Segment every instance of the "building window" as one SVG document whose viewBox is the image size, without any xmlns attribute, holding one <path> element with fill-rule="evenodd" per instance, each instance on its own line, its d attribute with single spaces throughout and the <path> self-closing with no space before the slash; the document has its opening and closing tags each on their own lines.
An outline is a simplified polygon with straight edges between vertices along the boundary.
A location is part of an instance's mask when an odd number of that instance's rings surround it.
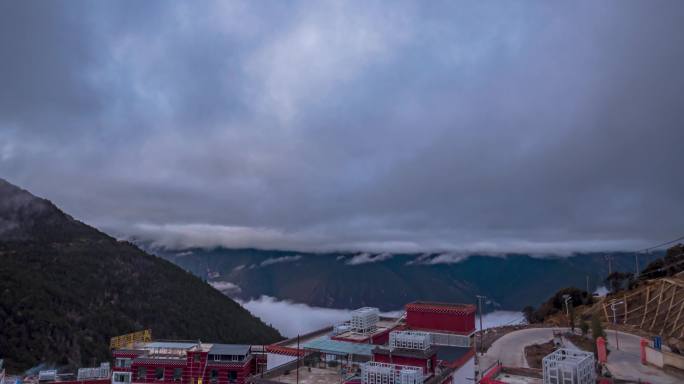
<svg viewBox="0 0 684 384">
<path fill-rule="evenodd" d="M 130 383 L 130 373 L 122 372 L 115 372 L 113 376 L 113 382 L 116 383 L 123 383 L 125 384 Z"/>
<path fill-rule="evenodd" d="M 131 359 L 129 358 L 117 358 L 115 364 L 116 367 L 123 368 L 129 368 L 131 364 Z"/>
<path fill-rule="evenodd" d="M 163 380 L 164 376 L 164 369 L 160 367 L 157 367 L 155 370 L 155 379 L 158 380 Z"/>
<path fill-rule="evenodd" d="M 200 362 L 200 355 L 196 353 L 196 354 L 193 355 L 193 361 L 196 362 Z"/>
<path fill-rule="evenodd" d="M 140 380 L 146 380 L 146 368 L 144 367 L 138 367 L 137 370 L 137 379 Z"/>
<path fill-rule="evenodd" d="M 228 374 L 228 381 L 232 383 L 234 383 L 237 379 L 237 372 L 235 371 L 229 371 Z"/>
<path fill-rule="evenodd" d="M 210 372 L 210 379 L 211 383 L 216 383 L 218 379 L 218 370 L 216 369 L 212 369 Z"/>
<path fill-rule="evenodd" d="M 174 368 L 173 375 L 173 380 L 175 381 L 179 381 L 182 379 L 183 369 L 181 368 Z"/>
</svg>

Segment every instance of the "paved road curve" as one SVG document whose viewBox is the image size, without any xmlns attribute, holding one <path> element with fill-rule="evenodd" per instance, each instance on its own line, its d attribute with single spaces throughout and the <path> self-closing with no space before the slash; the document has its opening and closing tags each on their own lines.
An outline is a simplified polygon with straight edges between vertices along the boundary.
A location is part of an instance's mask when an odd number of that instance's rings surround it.
<svg viewBox="0 0 684 384">
<path fill-rule="evenodd" d="M 640 360 L 640 337 L 622 332 L 618 332 L 620 350 L 615 349 L 615 331 L 607 331 L 609 348 L 611 349 L 607 366 L 611 373 L 617 378 L 634 381 L 640 380 L 656 384 L 667 384 L 682 383 L 682 379 L 667 374 L 657 368 L 641 365 Z M 567 331 L 567 328 L 528 328 L 509 333 L 494 342 L 482 359 L 481 367 L 486 368 L 498 361 L 507 366 L 528 367 L 524 354 L 524 348 L 529 345 L 549 342 L 553 337 L 553 330 L 560 330 Z"/>
<path fill-rule="evenodd" d="M 672 384 L 684 382 L 682 378 L 672 376 L 657 368 L 641 364 L 640 355 L 640 343 L 641 337 L 623 332 L 617 332 L 618 336 L 619 350 L 616 349 L 616 340 L 615 331 L 611 330 L 607 330 L 607 339 L 610 352 L 607 365 L 610 372 L 617 378 L 630 381 L 637 381 L 648 382 L 656 384 Z"/>
<path fill-rule="evenodd" d="M 518 367 L 528 367 L 524 354 L 524 348 L 529 345 L 545 343 L 549 341 L 553 338 L 553 332 L 554 328 L 528 328 L 509 333 L 503 336 L 494 342 L 483 357 L 482 362 L 482 367 L 488 367 L 499 360 L 504 366 Z"/>
</svg>

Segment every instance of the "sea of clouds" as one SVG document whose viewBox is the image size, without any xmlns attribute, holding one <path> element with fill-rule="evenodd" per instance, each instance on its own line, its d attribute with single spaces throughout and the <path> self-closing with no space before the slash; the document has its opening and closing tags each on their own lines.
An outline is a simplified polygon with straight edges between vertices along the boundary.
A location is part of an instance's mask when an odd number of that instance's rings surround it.
<svg viewBox="0 0 684 384">
<path fill-rule="evenodd" d="M 314 307 L 305 304 L 282 300 L 267 296 L 263 296 L 259 298 L 240 303 L 246 309 L 266 323 L 271 325 L 280 331 L 285 337 L 291 337 L 313 331 L 327 326 L 349 320 L 351 310 Z M 522 312 L 508 311 L 495 311 L 483 315 L 483 328 L 488 328 L 505 325 L 519 324 L 525 322 Z M 388 316 L 400 316 L 401 310 L 381 313 Z M 479 320 L 475 324 L 479 329 Z"/>
</svg>

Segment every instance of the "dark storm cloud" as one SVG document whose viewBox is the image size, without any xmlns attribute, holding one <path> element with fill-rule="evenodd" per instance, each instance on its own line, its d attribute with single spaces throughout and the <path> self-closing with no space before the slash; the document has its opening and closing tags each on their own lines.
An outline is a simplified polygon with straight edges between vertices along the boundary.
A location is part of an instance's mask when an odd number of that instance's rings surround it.
<svg viewBox="0 0 684 384">
<path fill-rule="evenodd" d="M 324 2 L 263 3 L 251 2 L 16 2 L 0 4 L 0 173 L 8 179 L 53 200 L 75 216 L 123 235 L 144 236 L 168 245 L 216 245 L 309 249 L 410 250 L 559 251 L 628 248 L 680 235 L 684 228 L 684 179 L 682 175 L 684 131 L 684 5 L 680 2 L 575 2 L 568 4 L 521 2 Z"/>
</svg>

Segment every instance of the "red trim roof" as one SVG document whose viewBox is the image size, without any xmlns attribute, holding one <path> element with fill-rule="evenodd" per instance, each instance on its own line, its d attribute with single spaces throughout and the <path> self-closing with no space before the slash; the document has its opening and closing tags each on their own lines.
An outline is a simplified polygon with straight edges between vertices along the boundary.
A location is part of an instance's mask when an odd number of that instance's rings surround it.
<svg viewBox="0 0 684 384">
<path fill-rule="evenodd" d="M 302 349 L 298 350 L 295 348 L 287 347 L 276 345 L 267 345 L 266 348 L 266 352 L 284 355 L 293 356 L 304 356 L 307 352 Z"/>
<path fill-rule="evenodd" d="M 454 304 L 430 302 L 414 302 L 406 305 L 406 311 L 437 313 L 465 315 L 474 314 L 476 311 L 476 306 L 471 304 Z"/>
</svg>

